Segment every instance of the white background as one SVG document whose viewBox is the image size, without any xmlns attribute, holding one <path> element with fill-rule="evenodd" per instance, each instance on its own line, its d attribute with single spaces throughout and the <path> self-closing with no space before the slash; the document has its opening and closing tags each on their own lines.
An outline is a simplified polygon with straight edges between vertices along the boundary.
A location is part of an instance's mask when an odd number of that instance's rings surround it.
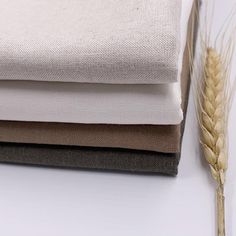
<svg viewBox="0 0 236 236">
<path fill-rule="evenodd" d="M 215 236 L 215 205 L 214 184 L 209 173 L 208 168 L 204 161 L 200 159 L 197 137 L 197 130 L 193 104 L 191 97 L 189 106 L 185 133 L 183 143 L 183 150 L 178 177 L 149 176 L 69 170 L 18 166 L 0 164 L 0 235 L 5 236 L 79 236 L 158 236 Z M 236 131 L 235 121 L 236 117 L 236 101 L 231 112 L 230 127 L 230 147 L 229 168 L 227 176 L 226 193 L 227 236 L 236 235 Z M 231 9 L 235 0 L 218 1 L 216 7 L 218 18 L 217 23 L 222 22 L 224 18 Z M 236 75 L 236 67 L 232 73 Z"/>
</svg>

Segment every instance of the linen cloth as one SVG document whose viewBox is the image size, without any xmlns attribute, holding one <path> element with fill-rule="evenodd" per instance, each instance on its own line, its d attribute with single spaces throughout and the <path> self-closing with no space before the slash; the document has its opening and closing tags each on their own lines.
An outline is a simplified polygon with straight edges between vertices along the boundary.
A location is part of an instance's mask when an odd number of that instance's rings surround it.
<svg viewBox="0 0 236 236">
<path fill-rule="evenodd" d="M 84 123 L 89 124 L 93 123 L 102 124 L 179 124 L 183 117 L 181 106 L 181 97 L 178 84 L 167 85 L 119 85 L 97 84 L 63 83 L 38 82 L 20 81 L 0 81 L 0 120 L 32 121 L 49 122 L 78 123 Z"/>
<path fill-rule="evenodd" d="M 180 151 L 180 140 L 181 134 L 180 125 L 170 125 L 166 126 L 154 125 L 103 125 L 58 123 L 36 122 L 16 122 L 0 121 L 0 142 L 45 144 L 60 145 L 94 147 L 100 147 L 123 148 L 141 150 L 147 150 L 161 152 L 167 152 L 174 153 Z"/>
<path fill-rule="evenodd" d="M 31 121 L 52 122 L 89 123 L 118 124 L 179 124 L 183 117 L 181 107 L 181 102 L 180 87 L 178 83 L 169 85 L 141 85 L 110 85 L 92 84 L 50 83 L 16 82 L 0 81 L 0 120 L 7 120 Z M 180 77 L 183 53 L 186 43 L 186 38 L 187 24 L 191 9 L 191 1 L 184 0 L 182 6 L 181 25 L 182 32 L 181 49 L 179 61 L 181 63 L 178 72 L 178 76 Z M 18 4 L 11 1 L 8 4 Z M 177 6 L 181 6 L 179 2 Z M 45 74 L 41 73 L 42 77 Z"/>
<path fill-rule="evenodd" d="M 75 82 L 97 83 L 152 84 L 177 82 L 178 62 L 181 44 L 180 35 L 181 0 L 175 0 L 59 0 L 16 0 L 0 0 L 0 80 L 29 80 Z"/>
<path fill-rule="evenodd" d="M 121 149 L 99 148 L 89 148 L 65 146 L 45 145 L 20 144 L 0 143 L 0 161 L 6 163 L 15 163 L 28 164 L 52 166 L 95 169 L 136 172 L 147 173 L 157 173 L 173 175 L 177 175 L 180 153 L 166 153 Z M 183 134 L 184 122 L 182 122 L 181 126 Z M 186 99 L 185 104 L 186 106 L 187 101 Z"/>
<path fill-rule="evenodd" d="M 140 151 L 121 149 L 97 148 L 69 147 L 65 146 L 45 145 L 12 144 L 6 143 L 0 143 L 0 162 L 5 163 L 25 164 L 57 167 L 70 168 L 77 168 L 102 170 L 117 171 L 124 171 L 144 173 L 160 173 L 174 176 L 178 173 L 179 154 L 169 153 L 160 153 L 156 152 Z"/>
</svg>

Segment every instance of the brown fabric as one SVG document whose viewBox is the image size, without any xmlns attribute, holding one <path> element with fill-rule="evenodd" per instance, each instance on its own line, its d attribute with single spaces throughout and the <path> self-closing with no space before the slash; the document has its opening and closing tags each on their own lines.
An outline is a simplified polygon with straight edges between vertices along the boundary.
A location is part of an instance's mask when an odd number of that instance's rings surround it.
<svg viewBox="0 0 236 236">
<path fill-rule="evenodd" d="M 145 150 L 169 153 L 175 153 L 180 152 L 181 141 L 181 125 L 124 125 L 80 124 L 58 123 L 25 122 L 18 122 L 0 121 L 0 142 L 30 143 L 41 144 L 68 145 L 72 145 L 98 147 L 125 148 L 141 150 Z M 186 46 L 183 60 L 182 77 L 181 81 L 182 91 L 182 96 L 184 113 L 185 113 L 188 99 L 189 75 L 189 55 L 187 45 Z M 188 42 L 192 43 L 192 16 L 189 21 L 188 34 Z"/>
<path fill-rule="evenodd" d="M 144 126 L 106 125 L 93 125 L 75 124 L 53 123 L 8 122 L 0 121 L 0 141 L 3 142 L 30 143 L 45 144 L 68 145 L 88 146 L 99 147 L 110 147 L 125 148 L 167 152 L 178 152 L 179 148 L 180 126 L 150 126 L 142 125 Z"/>
</svg>

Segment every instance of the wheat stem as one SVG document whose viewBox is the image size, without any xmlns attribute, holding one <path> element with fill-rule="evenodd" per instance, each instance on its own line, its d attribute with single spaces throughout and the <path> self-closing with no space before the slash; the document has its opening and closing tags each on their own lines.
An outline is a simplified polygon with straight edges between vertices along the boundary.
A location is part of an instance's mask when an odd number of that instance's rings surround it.
<svg viewBox="0 0 236 236">
<path fill-rule="evenodd" d="M 217 200 L 217 224 L 218 228 L 217 230 L 218 236 L 225 236 L 225 208 L 224 201 L 225 203 L 224 190 L 224 185 L 218 185 L 216 192 Z"/>
</svg>

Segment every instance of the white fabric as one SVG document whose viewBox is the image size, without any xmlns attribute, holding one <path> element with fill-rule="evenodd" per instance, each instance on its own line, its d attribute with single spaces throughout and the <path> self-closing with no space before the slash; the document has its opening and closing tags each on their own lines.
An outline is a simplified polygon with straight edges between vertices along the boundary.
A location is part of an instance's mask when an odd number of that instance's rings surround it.
<svg viewBox="0 0 236 236">
<path fill-rule="evenodd" d="M 180 106 L 181 100 L 176 91 L 176 84 L 168 85 L 117 85 L 66 83 L 35 82 L 23 81 L 14 82 L 10 81 L 0 81 L 0 120 L 7 120 L 34 121 L 60 122 L 83 123 L 102 123 L 125 124 L 177 124 L 181 122 L 182 118 L 182 111 Z"/>
<path fill-rule="evenodd" d="M 0 81 L 0 120 L 7 120 L 36 121 L 62 122 L 83 123 L 103 123 L 126 124 L 179 124 L 183 117 L 181 106 L 180 88 L 179 83 L 175 83 L 166 85 L 108 85 L 69 83 L 56 83 L 21 81 L 17 82 L 9 81 Z M 186 44 L 186 39 L 187 25 L 193 0 L 183 0 L 183 5 L 181 23 L 181 49 L 181 53 L 179 69 L 179 76 L 181 71 L 184 48 Z"/>
<path fill-rule="evenodd" d="M 130 83 L 153 84 L 173 82 L 177 81 L 178 61 L 180 46 L 180 24 L 181 0 L 39 0 L 0 0 L 0 80 L 27 80 L 73 82 L 106 83 Z"/>
</svg>

